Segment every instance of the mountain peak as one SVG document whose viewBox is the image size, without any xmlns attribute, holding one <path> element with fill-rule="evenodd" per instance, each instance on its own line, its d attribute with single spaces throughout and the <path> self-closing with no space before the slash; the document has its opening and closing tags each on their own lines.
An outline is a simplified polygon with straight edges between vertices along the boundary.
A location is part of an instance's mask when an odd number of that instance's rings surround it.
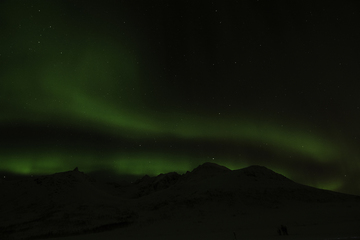
<svg viewBox="0 0 360 240">
<path fill-rule="evenodd" d="M 186 174 L 186 178 L 187 180 L 198 181 L 219 175 L 227 172 L 231 172 L 231 170 L 226 167 L 213 163 L 209 162 L 205 162 L 207 163 L 202 164 Z"/>
<path fill-rule="evenodd" d="M 231 170 L 224 166 L 219 165 L 215 163 L 210 162 L 206 162 L 201 165 L 200 165 L 191 172 L 194 172 L 202 170 L 206 170 L 222 172 L 227 171 L 231 171 Z"/>
<path fill-rule="evenodd" d="M 78 167 L 77 166 L 74 170 L 70 171 L 60 172 L 49 175 L 40 176 L 34 179 L 34 181 L 38 184 L 48 186 L 60 186 L 58 187 L 67 186 L 73 186 L 81 182 L 92 182 L 96 181 L 92 178 L 88 176 L 83 172 L 79 171 Z"/>
</svg>

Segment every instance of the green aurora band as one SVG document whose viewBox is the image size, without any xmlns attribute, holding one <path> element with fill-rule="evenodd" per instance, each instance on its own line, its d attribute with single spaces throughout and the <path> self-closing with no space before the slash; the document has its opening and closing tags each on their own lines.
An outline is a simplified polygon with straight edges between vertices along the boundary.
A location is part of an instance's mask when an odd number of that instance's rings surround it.
<svg viewBox="0 0 360 240">
<path fill-rule="evenodd" d="M 147 102 L 147 90 L 143 84 L 151 79 L 143 73 L 136 57 L 136 48 L 123 39 L 113 39 L 109 37 L 103 37 L 98 33 L 78 34 L 76 28 L 65 29 L 65 19 L 59 19 L 50 26 L 46 18 L 25 19 L 24 9 L 21 9 L 16 17 L 1 11 L 9 29 L 15 28 L 11 39 L 2 42 L 2 57 L 8 60 L 2 63 L 8 70 L 1 72 L 0 93 L 2 114 L 0 120 L 3 124 L 11 122 L 22 122 L 69 125 L 89 129 L 96 129 L 111 135 L 120 135 L 126 132 L 126 137 L 135 139 L 162 138 L 205 141 L 213 140 L 231 142 L 237 144 L 249 143 L 254 146 L 261 146 L 283 156 L 296 156 L 323 164 L 333 163 L 342 158 L 350 162 L 358 158 L 358 152 L 339 138 L 334 141 L 329 141 L 334 137 L 332 133 L 312 132 L 306 131 L 311 127 L 286 119 L 268 119 L 264 117 L 245 115 L 222 118 L 221 112 L 218 116 L 204 118 L 194 113 L 175 110 L 170 112 L 161 110 L 154 112 Z M 62 152 L 53 148 L 52 152 L 15 152 L 11 154 L 1 154 L 0 170 L 24 175 L 49 174 L 74 168 L 74 161 L 82 171 L 89 172 L 99 170 L 110 169 L 118 174 L 142 175 L 146 174 L 153 175 L 175 171 L 183 173 L 206 161 L 212 161 L 234 169 L 246 167 L 250 163 L 251 159 L 221 157 L 205 159 L 187 154 L 167 154 L 159 152 L 115 153 L 103 156 L 94 156 L 89 153 Z M 335 190 L 341 187 L 342 183 L 339 179 L 334 181 L 315 182 L 311 184 L 326 189 Z M 290 178 L 295 177 L 296 170 L 290 171 L 276 164 L 268 166 Z M 48 4 L 47 10 L 54 13 L 55 9 Z M 68 38 L 62 32 L 67 32 Z"/>
</svg>

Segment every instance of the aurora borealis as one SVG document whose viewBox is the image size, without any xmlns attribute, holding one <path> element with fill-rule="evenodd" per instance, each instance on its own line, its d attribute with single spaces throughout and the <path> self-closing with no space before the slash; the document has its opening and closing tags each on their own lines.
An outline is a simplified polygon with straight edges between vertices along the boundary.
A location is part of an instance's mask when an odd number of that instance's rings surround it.
<svg viewBox="0 0 360 240">
<path fill-rule="evenodd" d="M 0 168 L 3 176 L 14 174 L 26 175 L 51 173 L 70 170 L 76 167 L 87 173 L 101 171 L 109 176 L 122 175 L 153 175 L 174 171 L 184 173 L 205 162 L 213 162 L 235 169 L 255 164 L 266 166 L 298 182 L 322 188 L 360 195 L 360 151 L 359 144 L 360 100 L 358 92 L 360 23 L 359 4 L 349 1 L 334 3 L 298 3 L 282 1 L 210 1 L 205 5 L 195 1 L 84 1 L 56 0 L 52 1 L 30 0 L 26 1 L 1 1 L 0 6 L 0 131 L 1 135 Z"/>
</svg>

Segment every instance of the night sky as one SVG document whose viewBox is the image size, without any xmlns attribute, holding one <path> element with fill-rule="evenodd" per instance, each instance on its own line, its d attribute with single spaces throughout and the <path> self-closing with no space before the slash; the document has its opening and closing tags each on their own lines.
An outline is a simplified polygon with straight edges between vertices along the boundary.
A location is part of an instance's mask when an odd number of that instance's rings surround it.
<svg viewBox="0 0 360 240">
<path fill-rule="evenodd" d="M 321 188 L 360 195 L 360 82 L 360 4 L 356 1 L 234 1 L 135 1 L 5 0 L 0 3 L 0 162 L 1 179 L 16 174 L 29 176 L 71 170 L 76 167 L 87 173 L 101 172 L 104 177 L 111 178 L 127 175 L 141 176 L 172 172 L 185 173 L 205 162 L 214 162 L 234 170 L 256 164 L 265 166 L 298 182 Z"/>
</svg>

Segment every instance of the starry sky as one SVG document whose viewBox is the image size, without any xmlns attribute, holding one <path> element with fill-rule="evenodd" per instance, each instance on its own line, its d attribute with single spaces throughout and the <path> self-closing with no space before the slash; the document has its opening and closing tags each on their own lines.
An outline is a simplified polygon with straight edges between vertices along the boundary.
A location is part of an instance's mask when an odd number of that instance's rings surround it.
<svg viewBox="0 0 360 240">
<path fill-rule="evenodd" d="M 205 162 L 213 162 L 235 170 L 255 164 L 265 166 L 298 182 L 316 187 L 360 195 L 360 98 L 359 93 L 360 59 L 360 4 L 355 1 L 269 1 L 265 0 L 193 1 L 135 1 L 25 0 L 13 1 L 7 0 L 0 3 L 0 176 L 49 174 L 76 168 L 90 174 L 100 173 L 105 177 L 155 175 L 174 171 L 184 173 Z"/>
</svg>

